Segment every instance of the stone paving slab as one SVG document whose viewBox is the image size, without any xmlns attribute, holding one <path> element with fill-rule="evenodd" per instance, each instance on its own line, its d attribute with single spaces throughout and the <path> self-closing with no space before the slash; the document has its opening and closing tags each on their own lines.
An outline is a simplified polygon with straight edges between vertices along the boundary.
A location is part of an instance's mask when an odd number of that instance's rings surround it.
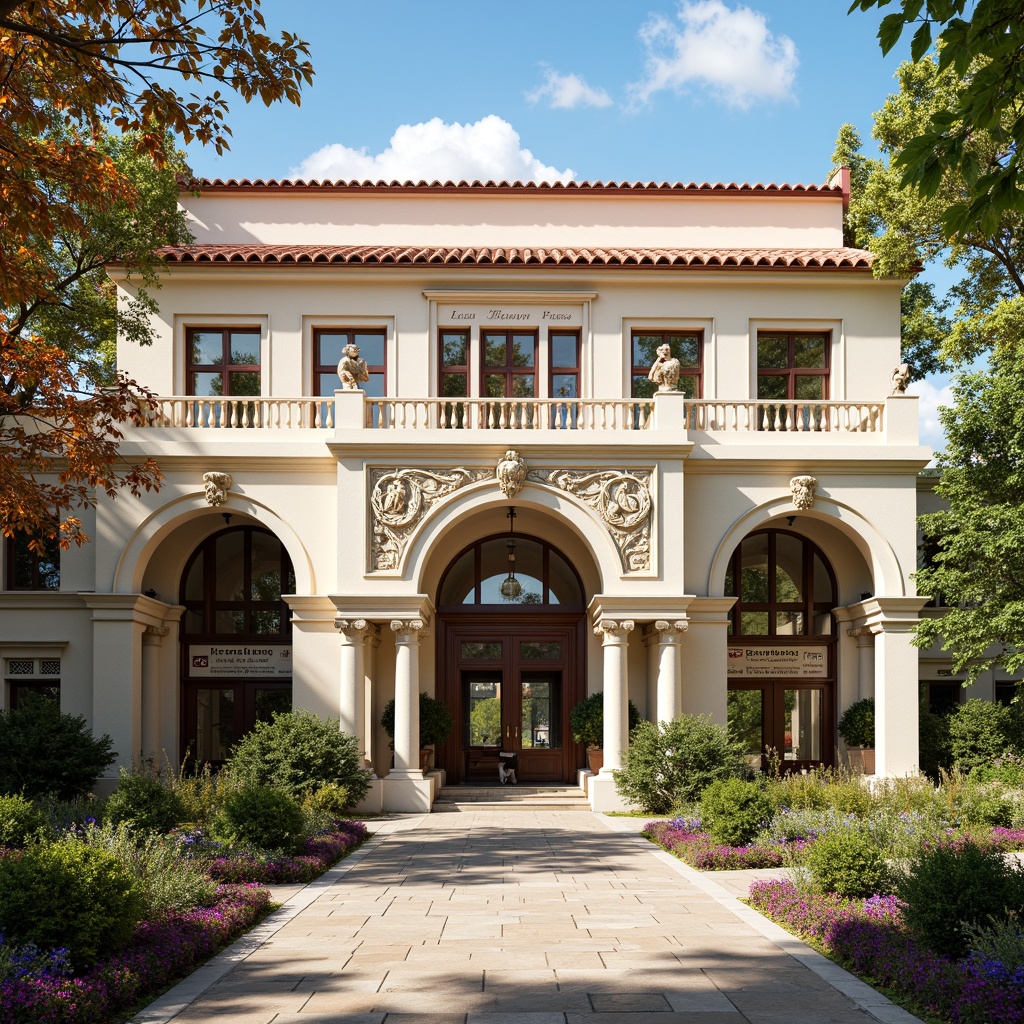
<svg viewBox="0 0 1024 1024">
<path fill-rule="evenodd" d="M 356 853 L 306 888 L 283 891 L 289 902 L 245 938 L 133 1018 L 137 1024 L 379 1024 L 649 1024 L 870 1024 L 913 1024 L 914 1018 L 738 901 L 752 877 L 772 877 L 769 872 L 728 872 L 724 878 L 698 873 L 640 838 L 639 821 L 549 810 L 507 812 L 490 808 L 450 815 L 410 815 L 373 823 L 374 837 Z"/>
</svg>

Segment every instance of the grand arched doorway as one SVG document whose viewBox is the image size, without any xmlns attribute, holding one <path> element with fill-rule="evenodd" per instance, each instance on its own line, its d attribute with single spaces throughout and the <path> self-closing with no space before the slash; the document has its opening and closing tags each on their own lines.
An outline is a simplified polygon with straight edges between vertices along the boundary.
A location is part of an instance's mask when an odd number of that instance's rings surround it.
<svg viewBox="0 0 1024 1024">
<path fill-rule="evenodd" d="M 836 624 L 832 613 L 838 602 L 834 570 L 820 549 L 808 538 L 784 529 L 762 529 L 747 535 L 733 553 L 726 576 L 726 594 L 737 598 L 731 613 L 728 646 L 728 712 L 730 728 L 744 743 L 751 760 L 765 768 L 776 758 L 783 771 L 803 770 L 833 763 L 837 659 Z"/>
<path fill-rule="evenodd" d="M 447 770 L 449 782 L 497 781 L 499 752 L 514 752 L 518 757 L 520 782 L 573 782 L 580 753 L 569 731 L 568 710 L 585 694 L 584 589 L 574 568 L 554 546 L 536 537 L 506 534 L 480 540 L 462 550 L 443 573 L 438 590 L 437 692 L 457 723 L 452 737 L 439 753 L 439 764 Z"/>
<path fill-rule="evenodd" d="M 185 607 L 181 629 L 181 757 L 195 763 L 219 765 L 226 759 L 232 745 L 258 721 L 269 720 L 274 712 L 292 710 L 291 618 L 281 594 L 295 592 L 295 576 L 287 551 L 275 535 L 261 527 L 239 526 L 226 528 L 204 539 L 187 561 L 180 582 L 179 603 Z"/>
</svg>

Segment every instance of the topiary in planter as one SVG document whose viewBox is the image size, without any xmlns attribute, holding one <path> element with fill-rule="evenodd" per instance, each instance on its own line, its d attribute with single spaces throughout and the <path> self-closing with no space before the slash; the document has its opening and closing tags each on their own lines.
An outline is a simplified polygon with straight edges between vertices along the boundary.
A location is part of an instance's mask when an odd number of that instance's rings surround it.
<svg viewBox="0 0 1024 1024">
<path fill-rule="evenodd" d="M 875 744 L 875 703 L 873 698 L 863 698 L 849 705 L 840 718 L 838 725 L 838 732 L 848 747 L 862 747 L 873 748 Z"/>
<path fill-rule="evenodd" d="M 454 723 L 451 714 L 443 703 L 431 697 L 425 692 L 421 692 L 419 709 L 420 747 L 443 744 L 449 737 L 454 727 Z M 383 708 L 380 724 L 390 739 L 394 740 L 395 724 L 395 702 L 392 698 Z"/>
<path fill-rule="evenodd" d="M 576 742 L 583 743 L 588 747 L 601 747 L 603 743 L 603 721 L 604 699 L 603 692 L 595 692 L 578 703 L 571 709 L 569 719 L 573 738 Z M 630 734 L 640 721 L 639 711 L 631 699 L 628 703 L 628 719 Z"/>
</svg>

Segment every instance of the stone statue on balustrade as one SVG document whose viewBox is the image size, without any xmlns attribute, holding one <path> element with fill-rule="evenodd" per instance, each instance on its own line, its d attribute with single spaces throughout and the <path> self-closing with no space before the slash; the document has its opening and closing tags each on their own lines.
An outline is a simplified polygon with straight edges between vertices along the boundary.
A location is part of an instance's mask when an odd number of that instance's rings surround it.
<svg viewBox="0 0 1024 1024">
<path fill-rule="evenodd" d="M 369 381 L 369 374 L 366 362 L 361 356 L 359 346 L 349 343 L 343 350 L 342 358 L 339 362 L 337 371 L 344 389 L 351 390 L 358 390 L 360 383 Z"/>
<path fill-rule="evenodd" d="M 658 385 L 658 390 L 665 392 L 675 390 L 680 376 L 681 366 L 680 361 L 672 356 L 670 344 L 663 344 L 657 348 L 657 358 L 650 368 L 648 375 L 649 380 Z"/>
<path fill-rule="evenodd" d="M 896 395 L 905 394 L 911 377 L 911 367 L 906 363 L 902 363 L 893 370 L 891 379 L 892 387 L 891 395 Z"/>
</svg>

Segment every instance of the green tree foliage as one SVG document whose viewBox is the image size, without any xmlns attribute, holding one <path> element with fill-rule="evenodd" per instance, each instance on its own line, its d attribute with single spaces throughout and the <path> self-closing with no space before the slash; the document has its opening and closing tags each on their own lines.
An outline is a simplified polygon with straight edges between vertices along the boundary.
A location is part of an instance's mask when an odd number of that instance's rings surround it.
<svg viewBox="0 0 1024 1024">
<path fill-rule="evenodd" d="M 953 384 L 954 406 L 939 410 L 946 433 L 946 448 L 938 457 L 942 475 L 936 491 L 948 504 L 948 508 L 922 516 L 920 523 L 931 559 L 915 576 L 918 593 L 942 595 L 949 609 L 941 618 L 923 619 L 918 625 L 915 643 L 924 648 L 939 642 L 951 655 L 954 672 L 966 672 L 971 681 L 987 668 L 999 666 L 1013 674 L 1024 662 L 1024 402 L 1024 345 L 1010 343 L 997 347 L 986 370 L 961 374 Z"/>
<path fill-rule="evenodd" d="M 20 793 L 29 798 L 50 795 L 62 800 L 69 800 L 87 793 L 101 772 L 117 759 L 109 736 L 94 737 L 83 717 L 63 714 L 46 699 L 30 695 L 22 700 L 16 709 L 0 712 L 0 794 Z"/>
<path fill-rule="evenodd" d="M 911 45 L 911 60 L 919 63 L 935 42 L 939 71 L 949 71 L 965 83 L 950 105 L 926 111 L 919 134 L 904 145 L 894 161 L 903 185 L 914 188 L 924 198 L 938 197 L 951 175 L 964 183 L 962 194 L 945 201 L 940 220 L 948 238 L 974 229 L 995 237 L 1005 212 L 1024 209 L 1024 179 L 1020 162 L 1024 131 L 1024 21 L 1019 0 L 895 0 L 897 10 L 884 15 L 877 35 L 883 53 L 888 53 L 909 26 L 916 25 Z M 854 0 L 849 11 L 887 8 L 893 0 Z"/>
</svg>

